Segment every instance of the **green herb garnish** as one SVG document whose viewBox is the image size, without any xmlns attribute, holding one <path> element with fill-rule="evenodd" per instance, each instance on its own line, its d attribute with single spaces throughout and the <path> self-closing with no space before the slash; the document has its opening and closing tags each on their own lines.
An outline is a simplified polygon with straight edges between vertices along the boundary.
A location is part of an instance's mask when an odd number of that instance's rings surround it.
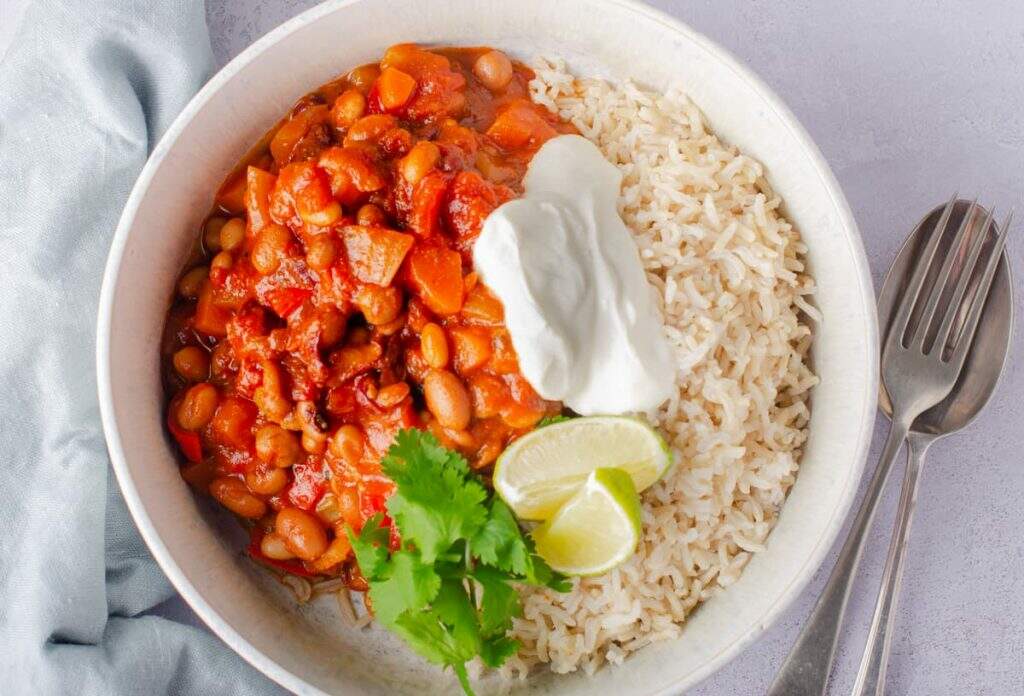
<svg viewBox="0 0 1024 696">
<path fill-rule="evenodd" d="M 542 428 L 551 425 L 571 420 L 573 417 L 559 414 L 557 415 L 543 417 L 536 425 L 536 429 Z"/>
<path fill-rule="evenodd" d="M 519 650 L 519 642 L 508 636 L 513 618 L 522 614 L 521 602 L 512 583 L 524 583 L 568 591 L 569 582 L 550 568 L 535 552 L 531 540 L 523 534 L 509 508 L 480 482 L 461 455 L 441 446 L 433 435 L 419 430 L 402 430 L 382 461 L 383 471 L 397 484 L 386 506 L 402 538 L 402 549 L 389 551 L 387 530 L 381 526 L 381 514 L 369 519 L 358 536 L 347 530 L 362 574 L 369 583 L 369 596 L 378 622 L 402 637 L 414 650 L 435 664 L 451 666 L 466 694 L 472 694 L 465 663 L 479 655 L 486 666 L 498 667 Z"/>
</svg>

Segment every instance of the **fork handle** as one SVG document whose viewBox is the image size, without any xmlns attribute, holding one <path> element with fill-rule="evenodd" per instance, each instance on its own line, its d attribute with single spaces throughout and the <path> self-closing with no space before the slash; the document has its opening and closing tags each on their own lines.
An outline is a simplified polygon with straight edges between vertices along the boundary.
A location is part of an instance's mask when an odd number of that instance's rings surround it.
<svg viewBox="0 0 1024 696">
<path fill-rule="evenodd" d="M 896 457 L 905 440 L 911 420 L 904 418 L 893 420 L 881 457 L 831 575 L 812 613 L 769 690 L 767 696 L 824 696 L 836 648 L 839 631 L 853 582 L 862 554 L 867 532 L 871 524 L 886 480 Z"/>
<path fill-rule="evenodd" d="M 882 579 L 882 583 L 865 649 L 853 691 L 853 696 L 884 696 L 886 672 L 895 621 L 895 612 L 902 579 L 911 522 L 915 507 L 921 471 L 927 450 L 936 437 L 912 432 L 908 441 L 909 456 L 898 508 L 896 526 L 894 530 Z"/>
</svg>

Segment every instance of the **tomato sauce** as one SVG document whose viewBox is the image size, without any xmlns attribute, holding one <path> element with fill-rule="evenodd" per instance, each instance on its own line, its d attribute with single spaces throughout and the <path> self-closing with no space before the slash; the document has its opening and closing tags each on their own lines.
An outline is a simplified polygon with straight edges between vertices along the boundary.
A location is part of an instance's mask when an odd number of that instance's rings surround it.
<svg viewBox="0 0 1024 696">
<path fill-rule="evenodd" d="M 488 48 L 431 49 L 404 43 L 388 49 L 379 63 L 361 66 L 307 94 L 241 161 L 221 186 L 167 318 L 162 354 L 168 401 L 167 427 L 183 454 L 182 477 L 252 524 L 251 556 L 281 571 L 342 577 L 356 590 L 365 586 L 354 567 L 344 528 L 359 530 L 368 517 L 383 512 L 393 485 L 381 471 L 380 461 L 399 429 L 425 427 L 484 474 L 507 444 L 562 407 L 539 397 L 521 375 L 499 302 L 472 272 L 472 247 L 487 214 L 519 193 L 527 164 L 545 139 L 574 130 L 528 99 L 529 69 Z"/>
</svg>

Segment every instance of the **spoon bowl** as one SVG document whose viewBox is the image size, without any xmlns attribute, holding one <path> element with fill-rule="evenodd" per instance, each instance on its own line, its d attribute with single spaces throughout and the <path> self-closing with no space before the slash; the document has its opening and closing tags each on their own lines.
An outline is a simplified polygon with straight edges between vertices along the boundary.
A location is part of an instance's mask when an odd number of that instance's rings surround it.
<svg viewBox="0 0 1024 696">
<path fill-rule="evenodd" d="M 918 416 L 910 431 L 940 436 L 959 430 L 972 422 L 987 402 L 998 384 L 1009 350 L 1013 327 L 1012 282 L 1009 265 L 1004 251 L 999 262 L 979 325 L 960 377 L 951 391 L 942 401 Z M 885 340 L 897 304 L 903 296 L 911 274 L 932 229 L 936 226 L 945 205 L 940 205 L 924 216 L 902 247 L 884 279 L 878 302 L 880 336 Z M 971 201 L 957 200 L 946 232 L 940 240 L 937 255 L 941 258 L 947 253 L 961 220 L 971 207 Z M 997 236 L 998 226 L 993 219 L 983 231 L 976 224 L 970 235 L 983 234 L 987 235 L 981 258 L 987 257 Z M 879 406 L 888 417 L 892 418 L 892 405 L 884 383 L 880 382 Z M 967 306 L 977 287 L 969 287 L 963 305 Z M 987 219 L 986 211 L 977 206 L 977 220 Z M 968 238 L 965 248 L 971 246 Z"/>
<path fill-rule="evenodd" d="M 935 209 L 924 218 L 901 249 L 886 278 L 879 299 L 879 316 L 884 345 L 890 347 L 899 336 L 888 335 L 899 326 L 892 319 L 904 302 L 910 278 L 927 241 L 935 238 L 934 230 L 939 230 L 937 251 L 945 266 L 955 269 L 958 277 L 967 272 L 966 301 L 959 307 L 970 306 L 978 292 L 986 292 L 985 303 L 969 345 L 958 378 L 943 400 L 918 415 L 911 424 L 902 423 L 909 450 L 895 526 L 867 641 L 853 691 L 854 696 L 883 696 L 886 689 L 886 674 L 895 625 L 895 611 L 900 590 L 908 545 L 910 527 L 926 452 L 933 441 L 967 426 L 983 409 L 997 385 L 1005 364 L 1012 333 L 1013 315 L 1009 266 L 1005 253 L 996 244 L 1004 240 L 1010 224 L 1009 218 L 1000 231 L 990 215 L 971 202 L 956 200 L 948 216 L 958 230 L 962 226 L 967 235 L 962 244 L 949 233 L 955 226 L 936 224 L 948 206 Z M 884 382 L 880 386 L 880 407 L 892 420 L 895 431 L 900 414 L 896 415 Z M 952 315 L 952 337 L 956 336 L 965 320 L 966 312 Z M 991 259 L 983 274 L 973 267 L 977 258 Z M 930 353 L 942 359 L 945 346 L 935 344 Z M 977 248 L 986 253 L 982 256 L 968 256 L 966 250 Z M 938 302 L 949 305 L 949 296 L 938 295 Z M 926 275 L 925 283 L 936 281 Z M 917 333 L 922 333 L 919 316 Z"/>
</svg>

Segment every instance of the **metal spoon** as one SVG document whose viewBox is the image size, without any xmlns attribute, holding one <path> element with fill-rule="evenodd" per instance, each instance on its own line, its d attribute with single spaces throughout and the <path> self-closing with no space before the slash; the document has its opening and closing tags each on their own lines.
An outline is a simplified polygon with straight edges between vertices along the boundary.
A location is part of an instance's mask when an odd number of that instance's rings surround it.
<svg viewBox="0 0 1024 696">
<path fill-rule="evenodd" d="M 971 423 L 989 400 L 999 380 L 1010 345 L 1013 324 L 1012 287 L 1008 261 L 1004 254 L 999 262 L 989 295 L 963 371 L 952 391 L 943 401 L 921 414 L 914 422 L 908 435 L 909 453 L 897 518 L 867 643 L 853 692 L 855 696 L 883 695 L 897 602 L 921 468 L 928 448 L 936 440 L 959 430 Z M 925 217 L 905 243 L 885 278 L 879 298 L 879 323 L 885 336 L 897 305 L 905 290 L 915 259 L 919 258 L 926 236 L 923 232 L 934 227 L 942 211 L 941 205 Z M 985 245 L 995 244 L 998 230 L 993 222 L 983 228 L 977 224 L 961 249 L 968 249 L 979 234 L 986 235 Z M 880 408 L 892 419 L 892 405 L 884 384 L 880 388 Z M 971 206 L 965 201 L 959 201 L 953 212 L 954 219 L 963 217 Z M 944 256 L 953 241 L 953 234 L 947 234 L 940 242 L 939 252 Z M 980 208 L 975 213 L 978 220 L 991 220 Z M 991 248 L 981 250 L 983 259 L 991 252 Z"/>
<path fill-rule="evenodd" d="M 986 242 L 989 252 L 979 271 L 976 267 L 982 245 L 964 243 L 974 225 L 974 216 L 963 214 L 964 204 L 954 196 L 942 209 L 937 219 L 930 215 L 916 228 L 914 236 L 920 235 L 923 244 L 914 249 L 915 258 L 907 257 L 906 288 L 895 304 L 892 327 L 883 340 L 882 374 L 895 405 L 891 427 L 879 460 L 829 579 L 797 640 L 769 689 L 768 696 L 819 696 L 825 694 L 841 626 L 852 585 L 881 495 L 893 463 L 918 416 L 946 400 L 960 381 L 996 270 L 1005 262 L 1001 253 L 1006 226 L 997 240 Z M 940 240 L 957 252 L 943 255 L 938 253 Z M 958 211 L 958 225 L 953 224 L 953 211 Z M 978 271 L 982 277 L 968 282 Z M 987 230 L 988 220 L 979 227 Z"/>
</svg>

